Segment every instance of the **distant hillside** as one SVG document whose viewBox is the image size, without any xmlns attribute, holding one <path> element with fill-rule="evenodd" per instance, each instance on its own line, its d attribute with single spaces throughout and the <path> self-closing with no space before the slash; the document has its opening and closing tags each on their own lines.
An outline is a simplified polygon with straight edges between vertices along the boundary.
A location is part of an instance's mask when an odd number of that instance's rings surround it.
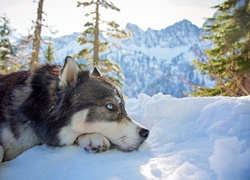
<svg viewBox="0 0 250 180">
<path fill-rule="evenodd" d="M 205 85 L 208 81 L 203 75 L 199 74 L 192 64 L 192 60 L 196 58 L 190 48 L 199 46 L 198 36 L 202 33 L 202 30 L 187 20 L 184 20 L 173 25 L 161 30 L 154 30 L 149 28 L 147 31 L 144 31 L 134 24 L 127 24 L 126 28 L 132 32 L 132 38 L 121 41 L 118 41 L 117 47 L 102 55 L 103 57 L 107 57 L 120 65 L 125 78 L 124 84 L 125 82 L 124 90 L 125 94 L 130 97 L 135 97 L 141 92 L 151 95 L 160 92 L 177 97 L 181 97 L 186 96 L 184 91 L 192 91 L 190 84 L 198 85 L 199 84 Z M 64 58 L 68 55 L 73 55 L 83 48 L 75 41 L 79 35 L 78 33 L 74 33 L 71 35 L 53 39 L 55 49 L 56 63 L 63 63 Z"/>
</svg>

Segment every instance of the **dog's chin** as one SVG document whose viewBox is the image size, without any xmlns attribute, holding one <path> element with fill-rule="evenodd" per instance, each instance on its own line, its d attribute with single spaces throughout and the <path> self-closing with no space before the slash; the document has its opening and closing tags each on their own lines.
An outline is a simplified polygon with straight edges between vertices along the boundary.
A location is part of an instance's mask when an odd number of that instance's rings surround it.
<svg viewBox="0 0 250 180">
<path fill-rule="evenodd" d="M 139 142 L 134 144 L 116 144 L 112 143 L 112 147 L 120 151 L 125 152 L 130 152 L 136 150 L 138 150 L 140 146 L 144 141 L 141 141 L 143 142 Z"/>
<path fill-rule="evenodd" d="M 136 150 L 138 150 L 139 146 L 132 147 L 128 147 L 126 148 L 117 146 L 116 149 L 123 152 L 130 152 Z"/>
</svg>

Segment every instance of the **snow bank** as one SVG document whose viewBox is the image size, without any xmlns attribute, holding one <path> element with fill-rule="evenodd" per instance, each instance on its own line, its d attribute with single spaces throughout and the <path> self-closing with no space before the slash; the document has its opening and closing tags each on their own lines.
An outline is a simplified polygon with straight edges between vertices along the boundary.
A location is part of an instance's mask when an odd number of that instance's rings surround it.
<svg viewBox="0 0 250 180">
<path fill-rule="evenodd" d="M 0 179 L 8 180 L 11 179 L 55 179 L 108 179 L 112 180 L 127 179 L 135 179 L 139 180 L 148 179 L 171 179 L 169 180 L 184 179 L 219 179 L 223 180 L 232 179 L 250 179 L 250 97 L 233 98 L 225 97 L 194 98 L 190 97 L 181 99 L 173 98 L 170 96 L 159 94 L 150 97 L 144 94 L 140 94 L 138 99 L 130 99 L 127 103 L 127 110 L 130 116 L 150 129 L 151 133 L 147 142 L 142 145 L 139 150 L 129 153 L 125 153 L 113 150 L 100 154 L 91 154 L 86 152 L 79 147 L 74 146 L 59 148 L 54 148 L 43 145 L 35 147 L 27 151 L 12 161 L 0 164 Z"/>
</svg>

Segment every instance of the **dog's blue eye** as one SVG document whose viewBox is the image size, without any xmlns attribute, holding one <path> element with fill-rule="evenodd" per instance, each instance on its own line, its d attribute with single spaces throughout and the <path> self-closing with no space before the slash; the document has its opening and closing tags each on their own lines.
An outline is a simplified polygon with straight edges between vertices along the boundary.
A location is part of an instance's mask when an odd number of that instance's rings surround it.
<svg viewBox="0 0 250 180">
<path fill-rule="evenodd" d="M 114 110 L 114 105 L 111 103 L 110 103 L 106 105 L 106 108 L 110 110 Z"/>
</svg>

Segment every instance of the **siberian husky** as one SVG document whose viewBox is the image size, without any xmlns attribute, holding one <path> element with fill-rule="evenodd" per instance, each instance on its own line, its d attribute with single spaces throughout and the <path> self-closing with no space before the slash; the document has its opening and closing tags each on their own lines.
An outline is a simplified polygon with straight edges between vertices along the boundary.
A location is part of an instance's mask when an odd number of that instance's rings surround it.
<svg viewBox="0 0 250 180">
<path fill-rule="evenodd" d="M 149 134 L 149 130 L 128 117 L 124 105 L 124 98 L 120 89 L 114 84 L 103 77 L 96 67 L 91 73 L 82 69 L 75 60 L 68 56 L 65 60 L 64 68 L 54 65 L 44 65 L 38 68 L 34 72 L 24 71 L 18 72 L 3 76 L 0 76 L 0 162 L 11 160 L 23 152 L 37 145 L 44 144 L 51 146 L 64 146 L 77 144 L 89 152 L 102 152 L 114 147 L 122 151 L 131 151 L 137 149 L 147 138 Z"/>
</svg>

